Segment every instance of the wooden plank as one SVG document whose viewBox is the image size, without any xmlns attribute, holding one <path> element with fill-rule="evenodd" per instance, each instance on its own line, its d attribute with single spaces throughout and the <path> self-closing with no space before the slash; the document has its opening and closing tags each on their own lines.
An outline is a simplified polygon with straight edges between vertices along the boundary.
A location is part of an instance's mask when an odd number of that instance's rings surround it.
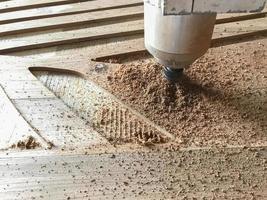
<svg viewBox="0 0 267 200">
<path fill-rule="evenodd" d="M 266 18 L 262 18 L 255 20 L 251 20 L 243 21 L 232 23 L 222 24 L 215 26 L 214 32 L 213 35 L 214 36 L 212 42 L 211 46 L 214 47 L 231 44 L 235 43 L 249 40 L 254 38 L 257 36 L 267 36 L 267 18 L 265 17 Z"/>
<path fill-rule="evenodd" d="M 20 11 L 1 14 L 0 15 L 0 24 L 14 23 L 15 22 L 31 20 L 35 19 L 39 19 L 58 16 L 67 15 L 90 12 L 98 10 L 105 10 L 117 8 L 129 7 L 134 6 L 138 6 L 142 5 L 142 1 L 140 0 L 130 0 L 126 2 L 122 0 L 113 1 L 101 0 L 97 0 L 99 1 L 86 2 L 78 4 L 68 5 L 55 6 L 50 8 L 45 8 L 33 9 L 25 11 Z M 245 15 L 247 16 L 249 14 L 227 14 L 226 13 L 227 18 L 229 18 L 233 16 L 240 16 Z M 257 16 L 257 14 L 250 14 L 253 16 Z M 218 16 L 219 20 L 221 18 L 219 14 Z M 222 14 L 222 16 L 225 16 L 225 14 Z M 266 8 L 263 10 L 266 11 Z"/>
<path fill-rule="evenodd" d="M 91 1 L 89 0 L 37 0 L 39 1 L 31 0 L 22 0 L 24 1 L 18 0 L 12 0 L 14 1 L 3 2 L 5 3 L 0 3 L 0 13 L 11 12 L 11 11 L 24 10 L 29 9 L 42 7 L 59 5 L 66 4 L 77 3 L 87 1 Z"/>
<path fill-rule="evenodd" d="M 14 103 L 17 108 L 23 115 L 26 120 L 30 122 L 33 127 L 38 130 L 42 137 L 52 142 L 56 147 L 74 151 L 76 150 L 83 151 L 87 150 L 94 147 L 100 146 L 104 146 L 112 148 L 108 141 L 99 134 L 88 125 L 85 120 L 83 120 L 74 112 L 68 107 L 59 99 L 54 96 L 54 94 L 52 98 L 48 98 L 43 95 L 43 98 L 33 99 L 23 99 L 15 98 Z M 41 87 L 45 88 L 44 86 Z"/>
<path fill-rule="evenodd" d="M 109 57 L 119 57 L 123 54 L 127 54 L 128 56 L 133 55 L 137 53 L 142 53 L 147 52 L 144 46 L 144 41 L 142 37 L 137 39 L 133 36 L 129 37 L 112 41 L 105 41 L 108 43 L 104 45 L 104 51 L 100 48 L 96 46 L 95 42 L 87 42 L 82 44 L 76 44 L 65 46 L 69 48 L 74 48 L 73 50 L 64 50 L 64 48 L 60 50 L 53 49 L 49 49 L 39 50 L 40 56 L 36 55 L 34 51 L 15 53 L 15 55 L 36 58 L 42 59 L 43 56 L 45 61 L 49 60 L 47 59 L 53 60 L 53 56 L 50 52 L 56 50 L 58 55 L 64 58 L 62 61 L 62 63 L 64 59 L 64 63 L 68 62 L 72 60 L 76 60 L 90 58 L 94 59 L 101 60 L 105 59 Z M 238 34 L 239 29 L 239 25 L 235 23 L 229 23 L 222 25 L 215 25 L 218 26 L 215 37 L 219 37 L 219 41 L 216 42 L 216 46 L 221 45 L 230 38 L 231 43 L 236 43 L 240 39 L 244 37 L 249 39 L 258 34 L 263 36 L 267 31 L 263 28 L 258 29 L 256 25 L 254 32 L 250 25 L 258 23 L 251 23 L 254 22 L 258 22 L 253 20 L 249 20 L 244 22 L 247 25 L 242 27 L 244 31 L 246 26 L 250 28 L 248 33 L 242 33 Z M 260 26 L 266 27 L 265 19 L 257 19 L 261 21 Z M 68 52 L 71 51 L 66 58 L 64 56 L 64 51 Z M 233 27 L 228 30 L 226 26 Z M 237 38 L 232 38 L 235 34 Z M 220 33 L 222 33 L 225 35 L 220 36 Z M 120 48 L 115 47 L 119 44 Z M 45 51 L 47 53 L 41 53 Z"/>
<path fill-rule="evenodd" d="M 161 199 L 256 199 L 263 200 L 267 198 L 267 182 L 266 167 L 267 152 L 266 148 L 251 149 L 241 149 L 198 150 L 184 150 L 172 152 L 167 151 L 131 152 L 117 152 L 100 154 L 78 155 L 30 155 L 26 156 L 22 153 L 8 156 L 2 156 L 0 163 L 0 173 L 1 177 L 0 188 L 0 197 L 2 200 L 39 199 L 51 199 L 55 200 L 70 199 L 90 199 L 94 200 L 113 199 L 136 199 L 138 200 Z"/>
<path fill-rule="evenodd" d="M 267 16 L 267 9 L 265 8 L 263 12 L 259 13 L 245 14 L 244 13 L 238 14 L 221 14 L 217 15 L 216 22 L 216 24 L 219 24 L 233 22 L 245 20 L 247 20 L 259 18 L 263 18 Z"/>
<path fill-rule="evenodd" d="M 80 30 L 76 30 L 66 31 L 63 33 L 54 32 L 56 33 L 46 33 L 34 36 L 24 36 L 10 39 L 8 38 L 2 38 L 0 52 L 3 54 L 17 51 L 28 50 L 37 48 L 41 48 L 54 46 L 70 44 L 79 42 L 92 40 L 99 39 L 129 35 L 140 34 L 143 32 L 143 23 L 140 19 L 137 25 L 135 21 L 131 22 L 127 22 L 119 24 L 111 25 L 102 26 L 90 28 L 85 28 Z M 267 18 L 253 19 L 253 24 L 251 24 L 251 20 L 241 21 L 240 25 L 233 23 L 227 23 L 226 27 L 233 27 L 229 31 L 224 28 L 218 28 L 224 26 L 216 25 L 215 28 L 213 38 L 221 37 L 220 34 L 226 37 L 226 34 L 231 35 L 242 32 L 242 34 L 248 34 L 248 32 L 257 31 L 260 33 L 265 33 Z M 135 7 L 130 9 L 134 14 L 136 8 Z M 112 10 L 110 17 L 114 15 Z M 141 7 L 137 7 L 138 11 Z M 123 11 L 127 12 L 127 8 Z M 91 35 L 88 33 L 92 33 Z"/>
<path fill-rule="evenodd" d="M 262 18 L 256 19 L 229 23 L 223 24 L 219 24 L 215 26 L 213 34 L 213 39 L 221 37 L 226 37 L 231 35 L 240 34 L 256 31 L 263 30 L 267 29 L 267 17 Z"/>
<path fill-rule="evenodd" d="M 16 109 L 9 98 L 8 97 L 0 85 L 0 140 L 0 150 L 6 149 L 11 147 L 13 144 L 15 145 L 20 141 L 27 139 L 30 136 L 34 137 L 42 146 L 44 148 L 48 147 L 48 143 L 33 130 L 32 126 L 31 126 L 25 121 L 21 115 Z"/>
<path fill-rule="evenodd" d="M 109 10 L 92 12 L 88 13 L 71 15 L 72 16 L 66 16 L 52 17 L 48 19 L 31 20 L 24 22 L 20 22 L 8 24 L 0 25 L 0 36 L 5 36 L 15 34 L 19 34 L 38 31 L 52 30 L 53 29 L 68 27 L 75 27 L 83 25 L 88 25 L 92 23 L 103 22 L 103 21 L 107 22 L 113 20 L 120 19 L 120 16 L 124 17 L 124 19 L 131 17 L 143 17 L 143 6 L 138 6 L 134 7 L 129 7 Z M 261 12 L 263 13 L 249 14 L 223 14 L 217 16 L 216 24 L 226 23 L 244 20 L 267 17 L 267 12 Z"/>
<path fill-rule="evenodd" d="M 67 31 L 63 33 L 55 33 L 43 34 L 35 36 L 18 37 L 18 39 L 8 40 L 2 40 L 0 43 L 2 47 L 0 50 L 1 53 L 7 53 L 16 51 L 27 50 L 36 48 L 40 48 L 59 45 L 62 44 L 67 44 L 84 41 L 93 40 L 101 38 L 103 39 L 108 37 L 123 36 L 128 34 L 132 35 L 142 33 L 143 25 L 142 19 L 136 21 L 128 22 L 111 25 L 89 28 L 79 30 L 75 30 Z M 254 24 L 251 24 L 249 20 L 240 22 L 238 27 L 236 23 L 229 23 L 225 26 L 215 26 L 213 38 L 225 37 L 231 35 L 238 33 L 242 30 L 244 34 L 245 33 L 262 30 L 266 30 L 266 26 L 267 18 L 262 18 L 255 20 L 253 20 Z M 64 39 L 61 38 L 64 34 Z M 226 27 L 230 27 L 227 30 Z M 89 33 L 93 33 L 90 35 Z"/>
<path fill-rule="evenodd" d="M 23 69 L 17 69 L 12 67 L 11 69 L 7 70 L 8 69 L 4 70 L 0 69 L 0 78 L 1 82 L 6 81 L 23 81 L 36 80 L 36 77 L 31 73 L 27 70 Z M 26 63 L 26 65 L 24 67 L 28 65 Z"/>
<path fill-rule="evenodd" d="M 106 139 L 101 136 L 89 125 L 59 99 L 40 82 L 36 78 L 27 68 L 30 64 L 30 60 L 11 57 L 1 56 L 0 79 L 0 87 L 3 86 L 7 95 L 12 101 L 14 105 L 11 105 L 18 110 L 26 121 L 30 123 L 34 130 L 38 132 L 39 136 L 45 140 L 51 142 L 57 147 L 54 148 L 62 148 L 71 151 L 77 150 L 84 153 L 87 149 L 102 147 L 104 146 L 112 148 Z M 16 123 L 16 117 L 12 115 L 11 109 L 9 109 L 11 101 L 7 105 L 5 98 L 0 91 L 0 134 L 10 134 L 14 135 L 14 139 L 19 138 L 15 135 L 24 134 L 26 138 L 32 132 L 30 131 L 25 133 L 23 124 L 19 126 L 22 122 Z M 2 144 L 11 144 L 7 140 L 11 137 L 0 137 L 0 150 Z M 20 61 L 21 67 L 17 68 L 15 63 Z M 13 127 L 12 123 L 16 124 Z M 5 104 L 1 103 L 3 100 Z M 11 142 L 14 141 L 12 137 Z M 11 125 L 7 125 L 8 122 Z"/>
<path fill-rule="evenodd" d="M 143 6 L 135 6 L 137 7 L 132 7 L 116 9 L 101 11 L 91 12 L 87 13 L 68 16 L 53 17 L 48 19 L 30 20 L 31 21 L 13 23 L 4 25 L 0 25 L 0 36 L 9 36 L 13 34 L 19 34 L 31 32 L 31 33 L 36 32 L 61 28 L 66 28 L 75 27 L 83 25 L 89 25 L 93 23 L 107 22 L 111 21 L 124 19 L 125 20 L 138 17 L 143 18 Z"/>
<path fill-rule="evenodd" d="M 86 28 L 79 30 L 74 30 L 61 32 L 49 33 L 37 35 L 21 37 L 10 39 L 6 39 L 2 38 L 0 42 L 0 53 L 4 54 L 12 52 L 40 48 L 69 44 L 86 41 L 102 39 L 117 37 L 131 35 L 143 34 L 143 20 L 135 20 L 137 21 L 126 22 L 111 24 L 103 26 L 99 26 L 90 28 Z"/>
<path fill-rule="evenodd" d="M 9 24 L 0 25 L 0 36 L 9 36 L 13 34 L 21 34 L 31 32 L 36 32 L 55 29 L 61 28 L 70 27 L 74 28 L 83 25 L 88 25 L 93 23 L 106 22 L 114 20 L 118 20 L 122 18 L 126 20 L 131 17 L 138 17 L 143 18 L 143 6 L 139 6 L 135 7 L 132 7 L 100 11 L 93 12 L 68 16 L 53 17 L 48 19 L 30 20 L 31 21 L 13 23 Z M 244 20 L 267 17 L 267 12 L 262 13 L 252 14 L 246 15 L 242 14 L 235 16 L 228 15 L 226 14 L 222 16 L 220 14 L 215 24 L 220 24 Z"/>
<path fill-rule="evenodd" d="M 0 55 L 0 61 L 1 65 L 0 69 L 0 73 L 4 73 L 4 71 L 9 70 L 25 70 L 25 66 L 29 65 L 30 64 L 30 60 L 26 58 L 18 57 L 15 58 L 11 56 L 8 56 Z"/>
<path fill-rule="evenodd" d="M 5 90 L 8 96 L 12 99 L 22 99 L 41 98 L 53 98 L 54 96 L 55 95 L 46 88 L 37 80 L 36 79 L 34 80 L 0 80 L 0 83 Z"/>
<path fill-rule="evenodd" d="M 30 20 L 37 19 L 67 15 L 70 15 L 82 13 L 86 13 L 96 11 L 100 11 L 119 8 L 130 7 L 135 6 L 139 6 L 143 4 L 143 0 L 126 0 L 128 1 L 122 0 L 94 0 L 96 1 L 81 2 L 83 3 L 76 4 L 72 4 L 56 6 L 47 7 L 43 8 L 33 9 L 25 11 L 21 11 L 11 12 L 0 14 L 0 24 L 4 24 Z"/>
<path fill-rule="evenodd" d="M 101 43 L 99 45 L 99 41 L 88 41 L 81 43 L 77 43 L 60 47 L 53 47 L 35 50 L 24 51 L 16 52 L 12 53 L 12 55 L 22 58 L 29 58 L 36 63 L 32 63 L 36 66 L 46 66 L 52 62 L 56 65 L 58 61 L 60 65 L 66 65 L 70 62 L 76 62 L 81 63 L 81 66 L 89 67 L 92 63 L 88 59 L 94 58 L 99 56 L 103 56 L 114 53 L 119 53 L 123 52 L 132 51 L 144 48 L 144 40 L 141 34 L 139 38 L 135 35 L 129 36 L 101 40 Z M 30 66 L 29 64 L 26 66 Z"/>
</svg>

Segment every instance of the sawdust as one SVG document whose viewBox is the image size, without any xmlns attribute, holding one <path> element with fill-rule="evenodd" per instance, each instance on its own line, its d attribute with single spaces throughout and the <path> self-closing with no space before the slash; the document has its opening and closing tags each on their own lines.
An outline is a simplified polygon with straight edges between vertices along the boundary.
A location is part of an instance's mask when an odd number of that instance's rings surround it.
<svg viewBox="0 0 267 200">
<path fill-rule="evenodd" d="M 18 148 L 22 150 L 25 149 L 35 149 L 41 146 L 39 142 L 37 142 L 35 138 L 32 136 L 27 137 L 25 140 L 21 140 L 17 142 L 18 143 L 12 145 L 11 148 Z"/>
<path fill-rule="evenodd" d="M 259 43 L 246 43 L 248 44 L 213 49 L 207 54 L 192 65 L 178 83 L 173 84 L 164 79 L 162 72 L 162 67 L 158 65 L 151 59 L 136 62 L 122 65 L 107 76 L 109 90 L 128 104 L 176 136 L 180 144 L 203 146 L 208 144 L 215 145 L 257 144 L 259 141 L 266 142 L 267 123 L 266 98 L 267 75 L 266 70 L 263 66 L 266 64 L 266 48 L 265 44 Z M 255 91 L 260 85 L 262 89 Z"/>
</svg>

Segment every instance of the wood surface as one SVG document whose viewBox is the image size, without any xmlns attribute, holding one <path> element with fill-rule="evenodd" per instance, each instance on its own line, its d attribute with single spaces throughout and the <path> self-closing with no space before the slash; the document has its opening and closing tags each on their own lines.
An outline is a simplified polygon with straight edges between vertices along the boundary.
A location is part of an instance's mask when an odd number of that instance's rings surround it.
<svg viewBox="0 0 267 200">
<path fill-rule="evenodd" d="M 74 28 L 78 26 L 87 25 L 91 25 L 95 23 L 100 23 L 117 20 L 126 20 L 130 18 L 143 17 L 143 12 L 141 6 L 135 6 L 137 7 L 124 8 L 102 11 L 98 11 L 86 13 L 69 15 L 66 16 L 54 17 L 49 18 L 49 20 L 45 19 L 33 20 L 29 20 L 24 22 L 20 22 L 3 25 L 0 25 L 0 36 L 9 36 L 12 34 L 21 34 L 31 32 L 31 33 L 55 29 L 66 28 L 70 27 Z"/>
<path fill-rule="evenodd" d="M 9 1 L 1 3 L 0 4 L 0 11 L 1 13 L 14 11 L 19 10 L 23 10 L 35 8 L 42 7 L 59 5 L 66 4 L 82 2 L 85 1 L 89 1 L 87 0 L 37 0 L 39 1 L 31 0 L 22 0 L 24 1 L 16 0 L 11 0 L 13 1 Z"/>
<path fill-rule="evenodd" d="M 16 109 L 6 94 L 3 88 L 0 85 L 0 97 L 1 95 L 0 102 L 0 136 L 1 134 L 0 143 L 0 150 L 4 150 L 9 148 L 13 145 L 15 144 L 15 145 L 20 141 L 27 139 L 27 137 L 31 136 L 35 138 L 37 142 L 41 143 L 42 147 L 45 148 L 49 145 L 48 144 L 43 137 L 42 137 L 36 132 L 34 130 L 31 125 L 27 123 L 21 115 Z"/>
<path fill-rule="evenodd" d="M 25 21 L 29 20 L 46 18 L 58 16 L 77 14 L 86 13 L 96 11 L 100 11 L 113 9 L 126 7 L 139 6 L 143 4 L 144 3 L 140 0 L 112 0 L 114 1 L 106 0 L 96 0 L 98 1 L 81 2 L 83 3 L 75 4 L 71 4 L 58 6 L 54 6 L 35 9 L 26 10 L 11 12 L 0 14 L 0 24 L 4 24 L 16 22 L 21 21 Z"/>
<path fill-rule="evenodd" d="M 7 148 L 28 136 L 34 136 L 42 145 L 43 149 L 47 148 L 51 144 L 57 149 L 69 150 L 73 151 L 77 149 L 84 151 L 93 147 L 101 146 L 100 144 L 108 147 L 109 145 L 106 139 L 102 137 L 81 119 L 50 91 L 40 83 L 32 73 L 26 67 L 30 62 L 23 59 L 8 57 L 2 57 L 2 65 L 4 62 L 6 67 L 1 67 L 0 73 L 1 81 L 0 79 L 1 93 L 1 103 L 3 110 L 1 110 L 0 115 L 1 122 L 0 131 L 2 138 L 0 145 L 1 149 Z M 23 113 L 23 119 L 20 113 Z M 8 139 L 8 143 L 4 141 Z"/>
<path fill-rule="evenodd" d="M 142 6 L 133 6 L 121 8 L 113 7 L 113 9 L 70 15 L 66 15 L 55 17 L 51 17 L 43 19 L 38 19 L 0 25 L 1 30 L 0 33 L 1 42 L 0 54 L 6 54 L 16 52 L 22 52 L 26 50 L 39 49 L 53 47 L 57 47 L 61 45 L 68 46 L 66 45 L 77 44 L 84 42 L 120 38 L 125 38 L 135 36 L 142 39 L 143 29 L 143 10 Z M 251 38 L 254 36 L 266 36 L 267 24 L 266 12 L 254 14 L 218 15 L 213 36 L 212 46 L 218 46 L 233 43 L 242 38 L 247 39 Z M 130 39 L 129 44 L 133 49 L 133 53 L 146 51 L 142 44 L 131 44 Z M 95 8 L 95 6 L 102 6 L 99 1 L 97 5 L 95 1 L 86 2 L 89 8 Z M 79 9 L 83 3 L 73 4 L 72 9 Z M 125 6 L 119 1 L 114 1 L 118 4 Z M 139 2 L 127 2 L 135 4 Z M 141 46 L 141 48 L 135 48 L 135 46 Z M 110 2 L 113 6 L 117 5 Z M 106 57 L 111 55 L 102 55 Z M 141 39 L 140 43 L 144 43 Z"/>
<path fill-rule="evenodd" d="M 159 145 L 152 148 L 133 143 L 116 146 L 112 144 L 74 111 L 72 106 L 68 105 L 38 80 L 30 71 L 38 70 L 67 72 L 72 71 L 91 81 L 99 81 L 107 79 L 105 73 L 94 72 L 99 63 L 94 61 L 121 55 L 128 57 L 136 53 L 145 52 L 143 36 L 142 0 L 99 0 L 65 4 L 65 0 L 21 1 L 0 1 L 16 11 L 7 11 L 0 14 L 0 44 L 1 54 L 9 54 L 0 58 L 0 148 L 4 149 L 30 135 L 34 135 L 42 144 L 41 148 L 29 150 L 9 149 L 0 151 L 0 199 L 146 199 L 232 199 L 267 199 L 266 168 L 267 152 L 266 145 L 259 145 L 254 148 L 250 147 L 231 146 L 219 148 L 209 147 L 168 148 L 164 145 Z M 213 45 L 218 46 L 238 43 L 241 37 L 253 41 L 255 36 L 266 36 L 266 13 L 260 14 L 218 15 L 213 38 Z M 266 86 L 258 80 L 263 70 L 258 70 L 247 88 L 243 84 L 238 96 L 247 99 L 248 108 L 252 100 L 259 103 L 264 103 L 266 99 Z M 104 63 L 110 69 L 116 68 L 119 64 Z M 16 137 L 7 143 L 8 138 L 15 133 Z M 259 45 L 263 41 L 257 39 L 253 42 Z M 223 52 L 226 47 L 219 47 Z M 52 144 L 52 149 L 46 149 Z M 11 4 L 20 2 L 14 6 Z M 58 1 L 61 5 L 55 5 Z M 264 120 L 266 116 L 260 116 Z M 267 141 L 259 141 L 263 144 Z"/>
<path fill-rule="evenodd" d="M 267 198 L 266 167 L 267 151 L 266 147 L 261 149 L 234 149 L 204 150 L 200 151 L 190 150 L 175 152 L 156 153 L 154 152 L 141 152 L 113 153 L 81 155 L 29 155 L 21 154 L 2 156 L 0 163 L 0 174 L 1 178 L 0 187 L 0 198 L 4 200 L 10 199 L 15 200 L 28 199 L 32 198 L 37 199 L 94 199 L 98 200 L 107 199 L 211 199 L 252 199 L 263 200 Z"/>
<path fill-rule="evenodd" d="M 143 20 L 137 20 L 135 21 L 118 23 L 113 25 L 113 24 L 106 25 L 102 26 L 98 26 L 93 28 L 87 28 L 76 30 L 60 32 L 50 33 L 44 33 L 44 34 L 28 36 L 24 37 L 20 37 L 12 39 L 3 39 L 0 43 L 1 47 L 0 49 L 0 53 L 4 54 L 13 52 L 18 51 L 22 51 L 32 49 L 48 47 L 69 44 L 76 43 L 93 40 L 97 40 L 111 38 L 119 37 L 138 34 L 143 33 Z"/>
</svg>

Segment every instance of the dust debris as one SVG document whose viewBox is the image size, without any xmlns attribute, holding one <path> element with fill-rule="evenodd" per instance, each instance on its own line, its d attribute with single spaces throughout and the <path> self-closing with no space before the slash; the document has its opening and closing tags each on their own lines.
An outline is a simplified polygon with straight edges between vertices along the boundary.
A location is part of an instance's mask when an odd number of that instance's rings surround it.
<svg viewBox="0 0 267 200">
<path fill-rule="evenodd" d="M 266 68 L 262 67 L 266 64 L 266 49 L 264 45 L 255 47 L 255 44 L 247 43 L 247 45 L 234 46 L 211 49 L 208 53 L 193 64 L 189 69 L 185 70 L 184 76 L 175 84 L 171 83 L 165 79 L 162 73 L 162 66 L 156 64 L 153 59 L 147 59 L 121 65 L 107 75 L 107 83 L 106 88 L 114 94 L 124 102 L 132 107 L 157 124 L 161 126 L 171 133 L 176 136 L 180 144 L 184 146 L 192 145 L 196 146 L 217 145 L 221 146 L 230 145 L 249 145 L 260 141 L 266 142 L 267 121 L 266 104 L 266 93 L 267 81 L 265 77 L 267 73 Z M 256 91 L 252 89 L 256 87 Z M 264 89 L 259 90 L 259 87 Z"/>
<path fill-rule="evenodd" d="M 35 149 L 42 146 L 41 145 L 38 141 L 37 143 L 36 139 L 32 136 L 27 137 L 25 140 L 21 140 L 17 142 L 18 143 L 12 145 L 11 148 L 18 148 L 22 150 L 25 149 Z"/>
</svg>

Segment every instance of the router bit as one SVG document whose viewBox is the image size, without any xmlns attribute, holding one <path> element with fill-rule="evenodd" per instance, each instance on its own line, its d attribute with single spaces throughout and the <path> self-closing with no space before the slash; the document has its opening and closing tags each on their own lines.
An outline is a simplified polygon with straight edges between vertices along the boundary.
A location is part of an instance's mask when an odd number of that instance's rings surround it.
<svg viewBox="0 0 267 200">
<path fill-rule="evenodd" d="M 265 7 L 265 0 L 145 0 L 144 3 L 145 39 L 145 47 L 154 57 L 156 61 L 164 66 L 163 70 L 166 78 L 171 81 L 177 80 L 183 74 L 183 70 L 189 67 L 193 62 L 206 53 L 210 46 L 212 36 L 216 19 L 216 13 L 259 12 Z"/>
</svg>

